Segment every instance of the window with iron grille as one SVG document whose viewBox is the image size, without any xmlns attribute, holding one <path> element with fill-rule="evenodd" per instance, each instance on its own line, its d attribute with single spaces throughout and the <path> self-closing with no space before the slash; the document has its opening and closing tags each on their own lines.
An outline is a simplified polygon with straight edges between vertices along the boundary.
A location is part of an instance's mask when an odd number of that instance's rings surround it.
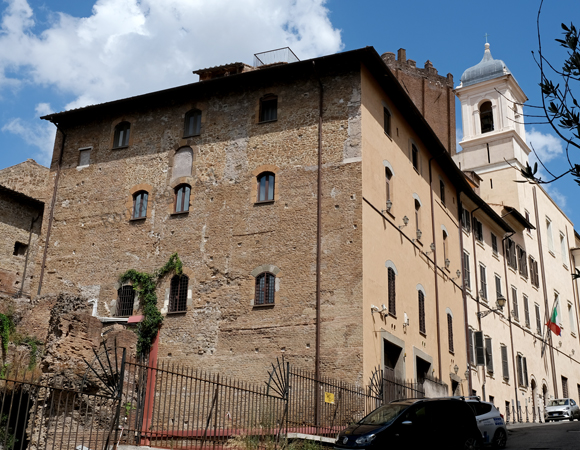
<svg viewBox="0 0 580 450">
<path fill-rule="evenodd" d="M 568 398 L 568 380 L 566 377 L 562 376 L 561 375 L 562 389 L 562 394 L 563 398 Z"/>
<path fill-rule="evenodd" d="M 191 188 L 188 184 L 184 184 L 175 188 L 175 205 L 174 209 L 175 213 L 187 212 L 189 211 L 190 195 Z"/>
<path fill-rule="evenodd" d="M 448 334 L 449 350 L 452 354 L 454 352 L 453 331 L 453 320 L 452 316 L 448 312 L 447 316 Z"/>
<path fill-rule="evenodd" d="M 274 304 L 275 286 L 275 276 L 268 272 L 264 272 L 256 277 L 255 292 L 255 296 L 254 305 L 267 305 Z"/>
<path fill-rule="evenodd" d="M 479 242 L 483 242 L 483 227 L 482 222 L 481 222 L 477 219 L 474 216 L 473 221 L 473 226 L 475 237 Z"/>
<path fill-rule="evenodd" d="M 169 312 L 185 312 L 187 308 L 188 283 L 189 279 L 187 276 L 182 274 L 173 276 L 171 280 L 170 290 L 169 307 Z"/>
<path fill-rule="evenodd" d="M 462 210 L 461 217 L 461 221 L 463 229 L 469 233 L 471 228 L 471 223 L 470 212 L 464 208 L 462 206 L 461 208 L 461 212 Z"/>
<path fill-rule="evenodd" d="M 465 287 L 469 289 L 470 289 L 470 273 L 469 258 L 469 254 L 464 251 L 464 273 Z"/>
<path fill-rule="evenodd" d="M 133 197 L 133 214 L 132 218 L 137 219 L 146 218 L 147 213 L 148 193 L 145 191 L 140 191 L 135 193 Z"/>
<path fill-rule="evenodd" d="M 524 312 L 525 326 L 528 328 L 530 328 L 530 320 L 529 305 L 529 301 L 527 296 L 523 294 Z"/>
<path fill-rule="evenodd" d="M 133 315 L 133 308 L 135 296 L 135 291 L 133 287 L 129 285 L 125 285 L 118 289 L 118 296 L 116 304 L 116 317 L 127 317 Z"/>
<path fill-rule="evenodd" d="M 115 128 L 113 148 L 117 148 L 124 147 L 128 146 L 129 142 L 130 132 L 130 122 L 122 122 L 117 124 Z"/>
<path fill-rule="evenodd" d="M 537 334 L 541 334 L 542 332 L 542 323 L 540 311 L 540 306 L 537 304 L 535 304 L 536 324 L 537 330 Z"/>
<path fill-rule="evenodd" d="M 419 320 L 419 329 L 422 334 L 426 334 L 426 330 L 425 309 L 425 298 L 424 294 L 420 289 L 418 292 Z"/>
<path fill-rule="evenodd" d="M 505 345 L 501 345 L 500 348 L 501 352 L 502 364 L 502 375 L 505 380 L 509 380 L 509 374 L 508 355 L 507 348 Z"/>
<path fill-rule="evenodd" d="M 517 247 L 517 257 L 519 269 L 519 274 L 527 278 L 528 276 L 528 272 L 527 259 L 526 252 L 522 247 L 518 246 Z"/>
<path fill-rule="evenodd" d="M 486 268 L 484 265 L 480 264 L 480 295 L 482 299 L 487 300 L 487 287 L 486 272 Z"/>
<path fill-rule="evenodd" d="M 265 122 L 277 120 L 277 96 L 269 94 L 260 99 L 260 114 L 259 116 L 260 122 Z"/>
<path fill-rule="evenodd" d="M 488 373 L 494 373 L 493 364 L 492 343 L 492 339 L 489 337 L 485 337 L 485 354 L 486 368 Z"/>
<path fill-rule="evenodd" d="M 264 172 L 257 177 L 257 202 L 267 202 L 274 201 L 275 175 L 270 172 Z"/>
<path fill-rule="evenodd" d="M 385 107 L 384 108 L 384 131 L 387 135 L 391 136 L 391 114 L 389 110 Z"/>
<path fill-rule="evenodd" d="M 197 109 L 192 109 L 185 114 L 184 125 L 184 132 L 183 137 L 188 137 L 200 135 L 201 127 L 201 111 Z"/>
<path fill-rule="evenodd" d="M 499 254 L 498 253 L 498 244 L 497 237 L 495 234 L 491 233 L 492 250 L 495 255 Z"/>
<path fill-rule="evenodd" d="M 396 275 L 394 270 L 390 266 L 388 269 L 388 311 L 390 315 L 396 316 L 396 292 L 395 288 L 396 282 Z"/>
</svg>

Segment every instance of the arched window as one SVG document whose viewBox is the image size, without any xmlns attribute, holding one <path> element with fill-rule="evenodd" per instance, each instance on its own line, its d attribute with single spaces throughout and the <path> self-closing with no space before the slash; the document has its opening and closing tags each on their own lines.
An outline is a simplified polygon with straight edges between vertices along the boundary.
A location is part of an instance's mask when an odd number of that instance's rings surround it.
<svg viewBox="0 0 580 450">
<path fill-rule="evenodd" d="M 420 333 L 425 334 L 426 334 L 426 330 L 425 309 L 425 295 L 423 291 L 422 290 L 418 290 L 418 298 L 419 320 L 419 329 Z"/>
<path fill-rule="evenodd" d="M 133 196 L 133 213 L 132 218 L 137 219 L 146 218 L 147 212 L 148 193 L 145 191 L 137 191 Z"/>
<path fill-rule="evenodd" d="M 446 230 L 442 230 L 443 240 L 443 258 L 444 262 L 447 258 L 448 259 L 449 254 L 448 247 L 448 234 Z"/>
<path fill-rule="evenodd" d="M 130 123 L 125 121 L 117 124 L 115 128 L 113 148 L 117 148 L 124 147 L 128 146 L 129 142 L 130 132 Z"/>
<path fill-rule="evenodd" d="M 277 120 L 277 96 L 272 94 L 268 94 L 260 99 L 260 104 L 259 121 L 264 122 Z"/>
<path fill-rule="evenodd" d="M 265 202 L 274 200 L 274 195 L 275 177 L 274 173 L 270 172 L 265 172 L 258 175 L 257 180 L 257 202 Z"/>
<path fill-rule="evenodd" d="M 420 240 L 421 238 L 422 233 L 421 228 L 421 216 L 420 212 L 421 204 L 419 200 L 415 199 L 415 215 L 416 229 L 417 239 Z"/>
<path fill-rule="evenodd" d="M 275 286 L 275 276 L 271 273 L 265 272 L 260 274 L 256 277 L 254 305 L 265 305 L 274 304 Z"/>
<path fill-rule="evenodd" d="M 184 127 L 184 133 L 183 137 L 196 136 L 200 134 L 201 128 L 201 111 L 197 109 L 192 109 L 185 114 Z"/>
<path fill-rule="evenodd" d="M 419 153 L 417 148 L 413 143 L 412 146 L 412 163 L 415 170 L 419 171 Z"/>
<path fill-rule="evenodd" d="M 449 351 L 453 353 L 454 352 L 453 333 L 453 320 L 452 316 L 449 312 L 447 315 L 448 334 L 449 350 Z"/>
<path fill-rule="evenodd" d="M 390 266 L 387 271 L 388 275 L 388 313 L 396 317 L 396 275 L 395 270 Z"/>
<path fill-rule="evenodd" d="M 174 209 L 175 213 L 189 212 L 190 192 L 191 190 L 190 186 L 186 184 L 182 184 L 175 188 L 175 205 Z"/>
<path fill-rule="evenodd" d="M 387 211 L 391 211 L 390 210 L 392 206 L 392 191 L 391 180 L 393 175 L 391 170 L 389 167 L 385 167 L 385 172 L 386 194 L 386 203 Z"/>
<path fill-rule="evenodd" d="M 384 131 L 387 135 L 391 136 L 391 114 L 389 110 L 385 107 L 384 108 Z"/>
<path fill-rule="evenodd" d="M 486 101 L 480 106 L 479 110 L 480 114 L 481 130 L 482 133 L 490 132 L 494 130 L 493 114 L 492 109 L 492 105 L 490 101 Z"/>
<path fill-rule="evenodd" d="M 134 288 L 130 285 L 125 285 L 118 289 L 118 296 L 116 304 L 116 317 L 127 317 L 133 315 L 133 308 L 135 296 L 135 292 Z"/>
<path fill-rule="evenodd" d="M 174 275 L 171 280 L 170 290 L 169 305 L 169 312 L 182 312 L 186 311 L 187 307 L 188 284 L 189 278 L 185 275 Z"/>
</svg>

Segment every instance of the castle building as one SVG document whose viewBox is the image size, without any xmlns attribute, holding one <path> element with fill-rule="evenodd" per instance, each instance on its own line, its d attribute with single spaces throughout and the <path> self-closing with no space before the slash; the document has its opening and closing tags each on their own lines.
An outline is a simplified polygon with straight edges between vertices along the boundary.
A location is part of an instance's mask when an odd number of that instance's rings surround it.
<svg viewBox="0 0 580 450">
<path fill-rule="evenodd" d="M 501 234 L 477 207 L 466 207 L 463 230 L 464 271 L 471 275 L 465 282 L 468 310 L 470 375 L 473 392 L 495 402 L 497 406 L 526 414 L 542 412 L 545 401 L 554 397 L 572 397 L 577 399 L 580 395 L 580 359 L 578 286 L 571 275 L 579 263 L 577 238 L 571 221 L 541 186 L 525 182 L 519 170 L 527 166 L 530 149 L 526 141 L 522 107 L 527 98 L 504 62 L 491 57 L 490 46 L 486 44 L 483 58 L 480 63 L 466 70 L 456 91 L 461 104 L 463 130 L 462 151 L 453 155 L 453 159 L 472 181 L 479 194 L 515 231 Z M 545 327 L 555 308 L 561 335 L 557 336 Z M 504 297 L 507 305 L 501 310 L 497 308 L 497 300 Z"/>
</svg>

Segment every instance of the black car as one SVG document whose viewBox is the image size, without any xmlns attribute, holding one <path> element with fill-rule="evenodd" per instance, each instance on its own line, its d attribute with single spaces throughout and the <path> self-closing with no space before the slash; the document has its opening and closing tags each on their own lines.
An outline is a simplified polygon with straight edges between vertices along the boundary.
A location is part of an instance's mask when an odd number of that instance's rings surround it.
<svg viewBox="0 0 580 450">
<path fill-rule="evenodd" d="M 423 450 L 431 448 L 460 449 L 479 449 L 482 443 L 482 436 L 478 428 L 473 411 L 465 402 L 452 398 L 436 398 L 434 399 L 409 399 L 391 402 L 378 408 L 357 423 L 352 425 L 340 432 L 335 445 L 336 450 L 352 449 L 363 450 L 379 449 L 383 450 L 394 449 L 419 449 Z"/>
</svg>

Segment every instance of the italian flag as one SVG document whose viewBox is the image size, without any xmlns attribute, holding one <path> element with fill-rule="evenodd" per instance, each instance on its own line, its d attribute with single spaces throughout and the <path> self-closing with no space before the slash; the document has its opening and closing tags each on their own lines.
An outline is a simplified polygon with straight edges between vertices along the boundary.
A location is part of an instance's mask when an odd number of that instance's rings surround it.
<svg viewBox="0 0 580 450">
<path fill-rule="evenodd" d="M 552 332 L 558 336 L 561 336 L 561 329 L 557 324 L 557 305 L 555 305 L 550 319 L 548 321 L 546 325 Z"/>
</svg>

